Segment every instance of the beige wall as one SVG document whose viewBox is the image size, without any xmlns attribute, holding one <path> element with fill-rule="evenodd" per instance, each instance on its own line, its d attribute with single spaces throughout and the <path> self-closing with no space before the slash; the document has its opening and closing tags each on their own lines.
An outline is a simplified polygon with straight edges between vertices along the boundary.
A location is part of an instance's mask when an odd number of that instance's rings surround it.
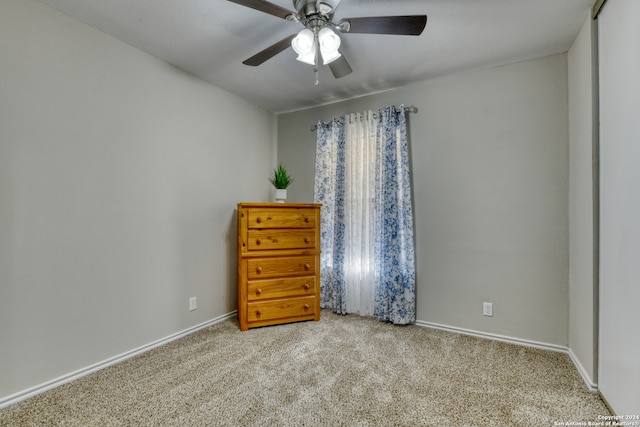
<svg viewBox="0 0 640 427">
<path fill-rule="evenodd" d="M 3 398 L 234 311 L 235 307 L 235 203 L 245 200 L 268 200 L 271 186 L 265 178 L 275 163 L 276 116 L 174 68 L 32 0 L 4 0 L 0 2 L 0 403 Z M 187 300 L 194 295 L 198 300 L 198 310 L 189 313 Z"/>
<path fill-rule="evenodd" d="M 594 219 L 593 146 L 594 138 L 593 121 L 597 99 L 593 92 L 594 83 L 592 69 L 594 58 L 592 52 L 592 19 L 587 15 L 585 23 L 568 53 L 569 94 L 570 178 L 569 215 L 570 219 L 570 257 L 569 291 L 570 305 L 569 330 L 569 345 L 577 364 L 589 381 L 593 389 L 597 382 L 597 313 L 594 309 L 597 298 L 597 285 L 594 279 Z"/>
<path fill-rule="evenodd" d="M 345 102 L 278 116 L 278 159 L 290 167 L 296 179 L 288 194 L 293 201 L 313 201 L 314 135 L 308 128 L 318 120 L 326 120 L 345 113 L 377 108 L 391 104 L 416 105 L 420 110 L 418 114 L 409 116 L 414 192 L 417 270 L 417 317 L 419 321 L 561 346 L 568 346 L 568 241 L 568 201 L 569 193 L 567 57 L 562 54 L 491 69 L 460 74 Z M 494 317 L 482 317 L 482 301 L 494 302 Z"/>
</svg>

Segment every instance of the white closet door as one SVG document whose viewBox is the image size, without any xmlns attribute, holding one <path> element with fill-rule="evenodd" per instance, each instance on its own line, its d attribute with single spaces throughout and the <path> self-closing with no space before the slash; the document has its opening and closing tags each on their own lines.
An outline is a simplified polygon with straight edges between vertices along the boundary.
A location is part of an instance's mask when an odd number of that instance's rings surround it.
<svg viewBox="0 0 640 427">
<path fill-rule="evenodd" d="M 640 23 L 640 0 L 610 0 L 605 4 L 598 17 L 599 45 L 600 100 L 600 207 L 601 211 L 600 234 L 600 318 L 599 345 L 599 388 L 617 415 L 640 415 Z"/>
</svg>

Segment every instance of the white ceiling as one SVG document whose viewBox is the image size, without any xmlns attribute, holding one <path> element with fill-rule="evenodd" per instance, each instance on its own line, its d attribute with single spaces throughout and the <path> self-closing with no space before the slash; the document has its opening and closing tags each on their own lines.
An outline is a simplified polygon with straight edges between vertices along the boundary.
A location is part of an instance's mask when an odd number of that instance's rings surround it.
<svg viewBox="0 0 640 427">
<path fill-rule="evenodd" d="M 365 95 L 465 70 L 501 65 L 563 52 L 569 49 L 595 0 L 342 0 L 336 11 L 334 22 L 347 17 L 428 14 L 427 26 L 421 36 L 341 34 L 342 42 L 341 50 L 354 70 L 352 74 L 335 80 L 327 66 L 320 67 L 319 76 L 320 84 L 316 87 L 313 67 L 296 61 L 291 47 L 257 67 L 243 65 L 242 61 L 277 41 L 300 30 L 303 26 L 224 0 L 39 0 L 99 30 L 275 113 L 291 111 Z M 270 0 L 275 4 L 294 11 L 292 0 Z"/>
</svg>

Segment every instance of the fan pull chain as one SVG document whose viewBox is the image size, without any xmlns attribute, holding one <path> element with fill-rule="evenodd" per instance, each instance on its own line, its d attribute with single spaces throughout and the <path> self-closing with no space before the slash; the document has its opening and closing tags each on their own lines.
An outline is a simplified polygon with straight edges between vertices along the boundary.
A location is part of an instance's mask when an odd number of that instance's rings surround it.
<svg viewBox="0 0 640 427">
<path fill-rule="evenodd" d="M 320 51 L 318 35 L 318 26 L 314 27 L 314 43 L 316 47 L 315 54 L 314 63 L 315 81 L 315 85 L 318 86 L 319 84 L 318 70 L 319 68 L 318 64 L 319 62 L 319 51 Z"/>
</svg>

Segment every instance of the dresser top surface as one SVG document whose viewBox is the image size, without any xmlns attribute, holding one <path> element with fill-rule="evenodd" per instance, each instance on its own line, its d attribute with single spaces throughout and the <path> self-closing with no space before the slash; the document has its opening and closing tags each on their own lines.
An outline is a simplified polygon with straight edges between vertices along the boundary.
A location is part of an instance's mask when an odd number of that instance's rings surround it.
<svg viewBox="0 0 640 427">
<path fill-rule="evenodd" d="M 287 203 L 265 202 L 242 202 L 238 204 L 238 209 L 243 208 L 312 208 L 321 207 L 321 204 L 309 203 Z"/>
</svg>

